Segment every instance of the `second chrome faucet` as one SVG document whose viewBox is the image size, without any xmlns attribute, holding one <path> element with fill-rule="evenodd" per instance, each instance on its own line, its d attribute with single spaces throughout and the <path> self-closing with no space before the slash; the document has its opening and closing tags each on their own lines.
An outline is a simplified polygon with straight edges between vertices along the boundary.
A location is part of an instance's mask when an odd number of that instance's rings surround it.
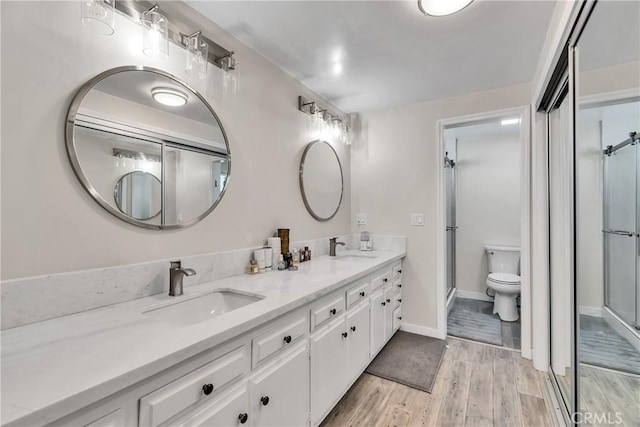
<svg viewBox="0 0 640 427">
<path fill-rule="evenodd" d="M 189 268 L 182 268 L 181 261 L 171 261 L 170 266 L 169 296 L 179 296 L 183 294 L 183 280 L 184 276 L 191 276 L 196 274 L 196 270 Z"/>
</svg>

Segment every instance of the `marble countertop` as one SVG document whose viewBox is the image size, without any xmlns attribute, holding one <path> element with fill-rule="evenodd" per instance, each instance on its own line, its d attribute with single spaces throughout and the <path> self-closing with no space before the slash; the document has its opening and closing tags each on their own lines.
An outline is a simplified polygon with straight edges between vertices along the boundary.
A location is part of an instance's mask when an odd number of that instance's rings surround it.
<svg viewBox="0 0 640 427">
<path fill-rule="evenodd" d="M 196 324 L 184 326 L 170 324 L 147 316 L 143 312 L 165 303 L 176 302 L 176 298 L 161 294 L 3 331 L 1 337 L 1 374 L 2 386 L 0 398 L 3 425 L 42 425 L 60 418 L 164 370 L 179 362 L 251 330 L 279 316 L 302 306 L 372 272 L 383 265 L 405 257 L 405 251 L 376 251 L 368 253 L 376 258 L 354 257 L 339 259 L 354 251 L 342 251 L 337 258 L 321 256 L 299 265 L 299 270 L 294 272 L 274 271 L 256 275 L 241 275 L 185 288 L 185 297 L 208 293 L 215 289 L 226 288 L 263 295 L 264 299 L 222 315 Z"/>
</svg>

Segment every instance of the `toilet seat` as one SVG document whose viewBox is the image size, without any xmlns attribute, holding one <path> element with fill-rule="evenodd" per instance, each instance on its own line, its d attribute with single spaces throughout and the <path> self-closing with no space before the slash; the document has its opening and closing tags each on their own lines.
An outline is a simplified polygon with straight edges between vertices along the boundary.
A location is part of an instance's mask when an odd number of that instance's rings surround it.
<svg viewBox="0 0 640 427">
<path fill-rule="evenodd" d="M 488 281 L 500 284 L 507 285 L 519 285 L 521 281 L 521 277 L 519 275 L 507 273 L 490 273 L 488 277 Z"/>
</svg>

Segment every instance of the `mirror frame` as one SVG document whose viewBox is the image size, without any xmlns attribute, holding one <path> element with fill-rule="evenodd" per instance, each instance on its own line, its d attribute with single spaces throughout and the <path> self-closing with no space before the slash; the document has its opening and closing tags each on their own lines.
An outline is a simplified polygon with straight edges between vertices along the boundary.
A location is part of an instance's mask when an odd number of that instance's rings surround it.
<svg viewBox="0 0 640 427">
<path fill-rule="evenodd" d="M 340 209 L 344 194 L 344 175 L 340 159 L 335 149 L 327 141 L 319 140 L 315 140 L 307 144 L 305 148 L 301 159 L 299 171 L 299 183 L 302 196 L 305 206 L 312 217 L 319 221 L 328 221 L 334 217 Z M 334 212 L 329 217 L 321 217 L 314 212 L 308 201 L 305 191 L 303 178 L 304 176 L 304 164 L 309 151 L 315 144 L 326 144 L 333 152 L 336 157 L 340 171 L 341 179 L 341 190 L 340 199 Z"/>
<path fill-rule="evenodd" d="M 227 136 L 221 121 L 215 111 L 202 95 L 187 83 L 164 71 L 152 67 L 142 66 L 121 66 L 104 71 L 83 84 L 74 97 L 70 105 L 67 115 L 65 127 L 65 136 L 67 153 L 71 163 L 73 171 L 83 187 L 89 194 L 101 207 L 114 216 L 130 224 L 147 229 L 164 230 L 178 229 L 190 226 L 200 221 L 212 212 L 221 201 L 228 187 L 231 174 L 231 153 Z M 184 223 L 167 225 L 159 224 L 152 224 L 136 219 L 125 214 L 113 206 L 98 192 L 85 175 L 77 155 L 74 134 L 76 115 L 83 100 L 89 91 L 98 83 L 109 76 L 128 71 L 142 71 L 154 73 L 170 79 L 176 83 L 186 88 L 202 102 L 216 120 L 220 128 L 226 146 L 228 163 L 226 183 L 215 202 L 204 212 L 197 217 Z"/>
<path fill-rule="evenodd" d="M 136 170 L 126 173 L 119 178 L 114 187 L 114 200 L 119 210 L 125 214 L 133 218 L 141 221 L 145 221 L 150 220 L 160 215 L 162 209 L 162 205 L 160 208 L 155 214 L 147 218 L 141 219 L 143 218 L 136 218 L 131 215 L 126 214 L 122 209 L 118 200 L 118 188 L 126 177 L 131 176 L 135 174 L 149 175 L 154 178 L 155 178 L 158 183 L 162 186 L 162 182 L 156 176 L 149 172 Z"/>
</svg>

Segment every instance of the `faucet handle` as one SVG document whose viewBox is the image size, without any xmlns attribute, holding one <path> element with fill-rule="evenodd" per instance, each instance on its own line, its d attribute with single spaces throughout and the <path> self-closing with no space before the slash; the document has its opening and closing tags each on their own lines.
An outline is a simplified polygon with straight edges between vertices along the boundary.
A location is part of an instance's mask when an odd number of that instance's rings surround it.
<svg viewBox="0 0 640 427">
<path fill-rule="evenodd" d="M 173 269 L 180 269 L 181 267 L 181 262 L 180 260 L 176 260 L 174 261 L 170 261 L 170 268 Z"/>
<path fill-rule="evenodd" d="M 331 243 L 332 242 L 334 243 L 336 242 L 338 237 L 334 237 L 329 239 Z"/>
</svg>

